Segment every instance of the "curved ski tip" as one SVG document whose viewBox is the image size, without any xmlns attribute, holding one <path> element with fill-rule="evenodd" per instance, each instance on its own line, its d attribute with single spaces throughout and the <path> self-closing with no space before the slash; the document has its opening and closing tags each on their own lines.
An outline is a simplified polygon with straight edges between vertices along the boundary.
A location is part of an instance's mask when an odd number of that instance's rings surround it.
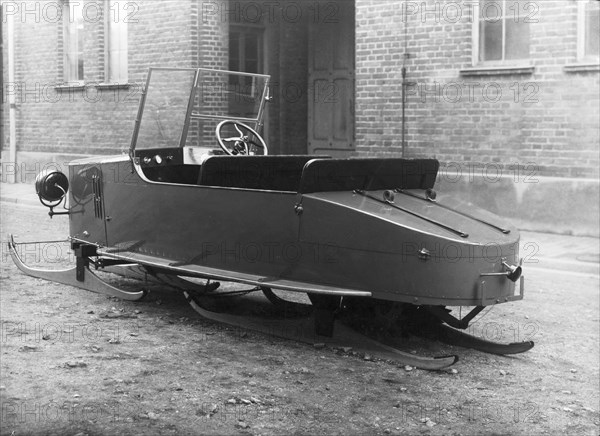
<svg viewBox="0 0 600 436">
<path fill-rule="evenodd" d="M 459 356 L 457 355 L 446 355 L 444 356 L 438 356 L 433 358 L 436 360 L 445 360 L 452 359 L 452 362 L 448 364 L 448 366 L 452 365 L 459 361 Z"/>
<path fill-rule="evenodd" d="M 534 341 L 524 341 L 520 342 L 514 342 L 507 345 L 510 346 L 520 346 L 520 347 L 525 349 L 528 350 L 534 347 Z"/>
</svg>

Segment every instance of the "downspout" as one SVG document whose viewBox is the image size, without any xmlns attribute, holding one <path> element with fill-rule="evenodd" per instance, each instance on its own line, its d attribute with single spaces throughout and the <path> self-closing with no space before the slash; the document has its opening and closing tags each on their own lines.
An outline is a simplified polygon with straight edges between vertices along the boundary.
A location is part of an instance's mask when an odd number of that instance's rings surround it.
<svg viewBox="0 0 600 436">
<path fill-rule="evenodd" d="M 8 96 L 9 106 L 9 162 L 14 166 L 14 170 L 7 175 L 9 183 L 16 183 L 17 179 L 17 167 L 16 144 L 16 114 L 15 93 L 11 91 Z M 15 83 L 15 64 L 14 41 L 14 17 L 11 13 L 6 16 L 7 22 L 7 34 L 8 70 L 8 83 L 13 87 Z"/>
<path fill-rule="evenodd" d="M 410 56 L 407 50 L 408 18 L 404 16 L 404 48 L 402 64 L 401 72 L 402 80 L 401 88 L 402 90 L 401 130 L 401 157 L 405 158 L 406 140 L 405 136 L 406 124 L 405 110 L 406 102 L 406 89 L 407 85 L 406 80 L 406 61 Z"/>
<path fill-rule="evenodd" d="M 401 132 L 401 143 L 402 147 L 401 150 L 401 157 L 404 158 L 405 154 L 405 117 L 406 95 L 406 67 L 403 65 L 401 69 L 402 79 L 402 110 L 401 127 L 402 131 Z"/>
<path fill-rule="evenodd" d="M 0 7 L 0 94 L 1 98 L 0 105 L 0 150 L 4 149 L 4 90 L 4 64 L 3 60 L 4 48 L 3 25 L 2 27 L 3 18 L 2 7 Z"/>
</svg>

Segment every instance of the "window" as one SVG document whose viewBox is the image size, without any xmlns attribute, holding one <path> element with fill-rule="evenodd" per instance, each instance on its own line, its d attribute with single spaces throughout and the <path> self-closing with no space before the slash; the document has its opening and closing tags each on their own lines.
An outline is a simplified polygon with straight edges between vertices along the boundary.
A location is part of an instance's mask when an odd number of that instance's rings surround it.
<svg viewBox="0 0 600 436">
<path fill-rule="evenodd" d="M 596 0 L 586 0 L 578 2 L 578 61 L 593 61 L 597 62 L 600 56 L 600 46 L 599 48 L 600 32 L 599 24 L 600 22 L 600 2 Z"/>
<path fill-rule="evenodd" d="M 64 47 L 64 81 L 70 83 L 76 82 L 81 84 L 84 79 L 84 19 L 82 2 L 71 2 L 65 1 L 63 5 L 63 25 Z"/>
<path fill-rule="evenodd" d="M 473 35 L 473 64 L 489 63 L 494 64 L 514 63 L 519 60 L 527 59 L 529 57 L 530 31 L 529 24 L 537 21 L 538 7 L 537 3 L 529 1 L 509 0 L 481 0 L 474 6 Z"/>
<path fill-rule="evenodd" d="M 119 12 L 119 10 L 123 10 L 118 1 L 107 0 L 106 4 L 105 13 L 106 20 L 105 23 L 105 82 L 112 84 L 123 84 L 128 82 L 128 43 L 127 22 Z"/>
<path fill-rule="evenodd" d="M 263 29 L 259 28 L 236 26 L 231 26 L 229 36 L 229 70 L 250 73 L 263 73 Z M 247 82 L 243 85 L 248 85 L 252 82 L 252 77 L 246 77 Z M 241 79 L 236 76 L 234 80 Z"/>
</svg>

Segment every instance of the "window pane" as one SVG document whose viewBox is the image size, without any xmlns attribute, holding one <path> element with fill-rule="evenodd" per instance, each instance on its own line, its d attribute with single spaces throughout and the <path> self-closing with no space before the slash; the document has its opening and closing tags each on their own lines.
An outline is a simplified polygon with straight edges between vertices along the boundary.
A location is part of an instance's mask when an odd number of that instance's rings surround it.
<svg viewBox="0 0 600 436">
<path fill-rule="evenodd" d="M 524 59 L 529 57 L 529 24 L 524 22 L 521 20 L 517 21 L 511 17 L 510 17 L 505 20 L 506 30 L 506 41 L 505 46 L 506 48 L 505 59 Z"/>
<path fill-rule="evenodd" d="M 599 24 L 600 20 L 599 7 L 599 2 L 595 1 L 586 3 L 585 26 L 585 50 L 584 55 L 587 56 L 597 57 L 600 55 L 599 50 L 600 29 Z"/>
<path fill-rule="evenodd" d="M 480 48 L 479 61 L 502 60 L 502 20 L 495 22 L 482 20 L 479 27 L 480 37 L 480 42 L 479 40 Z"/>
<path fill-rule="evenodd" d="M 81 2 L 77 2 L 70 4 L 65 1 L 63 12 L 63 24 L 65 40 L 64 43 L 64 80 L 67 82 L 84 80 L 84 28 L 83 11 Z"/>
<path fill-rule="evenodd" d="M 127 28 L 127 23 L 123 21 L 115 21 L 109 18 L 108 23 L 108 60 L 107 64 L 108 68 L 107 80 L 111 83 L 126 83 L 128 80 L 128 60 L 127 55 L 128 51 Z"/>
<path fill-rule="evenodd" d="M 78 72 L 76 78 L 78 80 L 84 80 L 84 28 L 83 19 L 78 19 L 77 22 L 77 39 L 76 37 L 77 42 L 77 46 L 76 50 L 77 56 L 77 68 Z"/>
<path fill-rule="evenodd" d="M 241 55 L 240 52 L 240 48 L 239 44 L 240 34 L 237 32 L 231 32 L 229 38 L 229 69 L 233 71 L 239 71 L 239 60 Z"/>
</svg>

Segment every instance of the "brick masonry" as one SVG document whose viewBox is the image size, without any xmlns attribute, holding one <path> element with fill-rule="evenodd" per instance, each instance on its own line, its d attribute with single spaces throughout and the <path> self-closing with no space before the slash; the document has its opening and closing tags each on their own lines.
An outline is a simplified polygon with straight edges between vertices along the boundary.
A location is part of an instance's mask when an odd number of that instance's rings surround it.
<svg viewBox="0 0 600 436">
<path fill-rule="evenodd" d="M 401 152 L 402 66 L 407 70 L 406 115 L 406 157 L 435 157 L 441 161 L 472 165 L 494 163 L 508 173 L 517 165 L 525 169 L 535 168 L 536 175 L 597 178 L 599 167 L 599 68 L 567 70 L 577 63 L 577 6 L 575 1 L 531 2 L 532 8 L 519 19 L 530 19 L 531 44 L 530 57 L 525 63 L 533 66 L 533 71 L 521 74 L 499 71 L 494 74 L 473 70 L 471 62 L 473 2 L 382 2 L 374 0 L 357 0 L 356 63 L 357 75 L 356 94 L 357 150 L 359 155 L 397 155 Z"/>
<path fill-rule="evenodd" d="M 553 192 L 564 200 L 555 199 L 556 216 L 568 229 L 573 200 L 579 205 L 595 198 L 584 233 L 597 234 L 598 205 L 600 90 L 598 65 L 582 66 L 577 57 L 577 1 L 570 0 L 530 2 L 530 55 L 525 70 L 478 69 L 472 65 L 473 1 L 404 1 L 354 0 L 356 21 L 355 38 L 355 131 L 357 156 L 400 156 L 402 152 L 402 67 L 406 67 L 406 98 L 405 157 L 437 157 L 447 173 L 460 173 L 462 182 L 499 180 L 492 190 L 500 198 L 514 210 L 524 210 L 533 203 L 543 212 L 545 196 Z M 305 153 L 307 141 L 309 26 L 317 3 L 309 1 L 241 2 L 222 0 L 129 1 L 120 12 L 120 19 L 128 19 L 129 86 L 104 86 L 105 50 L 103 20 L 95 20 L 93 14 L 85 23 L 85 87 L 60 89 L 63 73 L 62 22 L 44 14 L 60 1 L 28 2 L 29 12 L 15 14 L 16 83 L 8 84 L 6 44 L 3 44 L 3 158 L 8 148 L 8 92 L 16 93 L 17 146 L 20 153 L 40 159 L 43 153 L 60 153 L 67 160 L 68 155 L 121 153 L 127 150 L 148 66 L 227 68 L 229 25 L 233 22 L 258 26 L 264 30 L 265 72 L 272 75 L 272 99 L 268 111 L 265 136 L 274 154 Z M 252 4 L 261 7 L 263 16 L 257 23 L 239 13 Z M 477 194 L 481 184 L 471 183 L 468 189 L 475 202 L 488 206 L 491 200 Z M 298 20 L 283 19 L 285 12 L 298 7 L 302 14 Z M 444 180 L 450 191 L 467 192 L 460 183 L 450 185 Z M 519 218 L 533 223 L 536 215 L 525 211 Z M 290 85 L 301 91 L 297 97 L 289 94 Z M 552 213 L 545 217 L 545 226 L 552 224 Z M 2 23 L 3 41 L 6 42 L 6 24 Z M 533 180 L 545 182 L 532 184 L 514 183 Z M 105 1 L 90 1 L 102 9 Z M 3 2 L 7 4 L 22 6 L 22 2 Z"/>
</svg>

